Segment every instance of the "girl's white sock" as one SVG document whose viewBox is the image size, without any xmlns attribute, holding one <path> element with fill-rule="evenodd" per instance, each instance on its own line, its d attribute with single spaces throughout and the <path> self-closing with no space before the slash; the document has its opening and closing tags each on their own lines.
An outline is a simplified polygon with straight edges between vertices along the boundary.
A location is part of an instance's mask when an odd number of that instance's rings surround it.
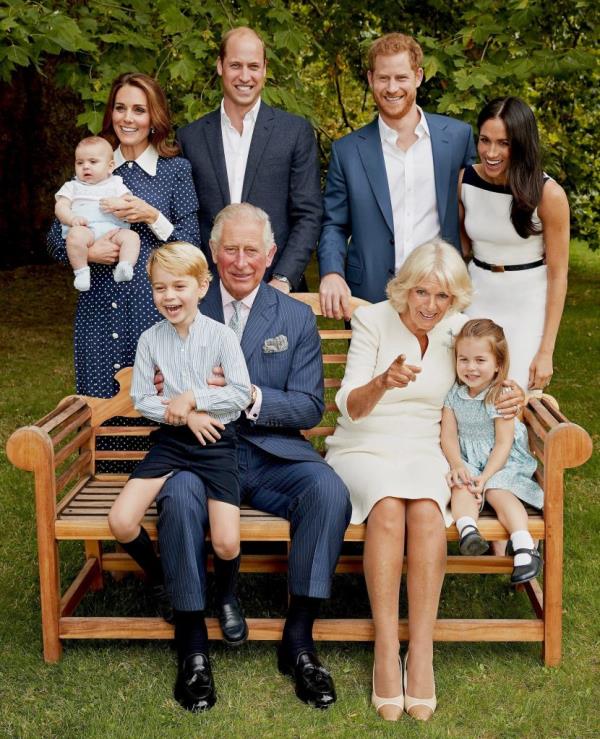
<svg viewBox="0 0 600 739">
<path fill-rule="evenodd" d="M 470 526 L 477 528 L 477 523 L 472 517 L 468 516 L 464 516 L 459 518 L 456 522 L 456 526 L 458 530 L 460 536 L 462 537 L 462 533 L 465 527 Z"/>
<path fill-rule="evenodd" d="M 515 551 L 520 548 L 533 549 L 534 545 L 533 539 L 528 530 L 520 530 L 512 533 L 510 537 L 513 547 Z M 527 554 L 517 554 L 514 558 L 514 566 L 528 565 L 531 561 L 531 556 Z"/>
</svg>

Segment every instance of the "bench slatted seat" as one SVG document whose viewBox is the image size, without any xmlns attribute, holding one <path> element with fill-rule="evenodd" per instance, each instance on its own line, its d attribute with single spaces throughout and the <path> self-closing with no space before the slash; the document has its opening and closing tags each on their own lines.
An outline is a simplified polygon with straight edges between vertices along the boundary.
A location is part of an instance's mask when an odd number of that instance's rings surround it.
<svg viewBox="0 0 600 739">
<path fill-rule="evenodd" d="M 111 438 L 146 437 L 155 426 L 110 426 L 112 417 L 138 418 L 130 399 L 131 367 L 118 371 L 119 393 L 110 400 L 69 395 L 46 417 L 14 432 L 7 442 L 7 455 L 15 466 L 34 473 L 44 660 L 51 663 L 60 660 L 64 639 L 172 639 L 173 627 L 159 618 L 83 616 L 74 615 L 85 594 L 102 589 L 106 572 L 121 573 L 137 570 L 137 565 L 123 552 L 104 551 L 104 542 L 114 540 L 107 524 L 107 514 L 128 475 L 100 471 L 107 461 L 131 462 L 143 458 L 145 451 L 126 451 L 110 448 Z M 442 641 L 537 641 L 543 643 L 543 659 L 548 666 L 560 663 L 562 626 L 563 507 L 563 470 L 583 464 L 591 454 L 591 439 L 583 429 L 567 420 L 551 398 L 531 399 L 524 413 L 532 450 L 539 462 L 537 478 L 545 491 L 545 513 L 532 512 L 528 521 L 533 538 L 543 541 L 543 584 L 534 581 L 523 586 L 533 606 L 533 619 L 498 619 L 438 618 L 433 638 Z M 332 398 L 341 381 L 351 331 L 344 328 L 321 328 L 327 399 L 325 419 L 320 426 L 303 433 L 320 448 L 324 437 L 334 431 L 336 408 Z M 289 522 L 243 506 L 241 512 L 241 538 L 243 542 L 289 542 Z M 323 618 L 315 622 L 314 635 L 317 640 L 365 641 L 374 638 L 371 619 L 347 618 Z M 472 557 L 449 555 L 446 572 L 456 574 L 507 574 L 512 570 L 512 558 L 488 556 Z M 84 541 L 84 565 L 63 593 L 59 576 L 59 541 Z M 241 572 L 282 573 L 288 569 L 285 553 L 243 554 Z M 284 618 L 248 618 L 250 640 L 279 640 Z M 479 530 L 489 540 L 506 538 L 507 532 L 491 512 L 483 514 Z M 358 554 L 342 554 L 337 573 L 361 573 L 363 564 Z M 365 525 L 350 525 L 345 536 L 345 542 L 363 542 Z M 152 539 L 156 539 L 157 508 L 149 508 L 144 523 Z M 293 296 L 311 306 L 316 315 L 320 315 L 318 294 L 302 294 Z M 210 638 L 221 638 L 217 619 L 206 619 Z M 399 621 L 399 637 L 404 640 L 409 636 L 405 618 Z M 458 532 L 453 525 L 447 529 L 447 541 L 458 541 Z M 365 301 L 353 300 L 353 309 Z"/>
</svg>

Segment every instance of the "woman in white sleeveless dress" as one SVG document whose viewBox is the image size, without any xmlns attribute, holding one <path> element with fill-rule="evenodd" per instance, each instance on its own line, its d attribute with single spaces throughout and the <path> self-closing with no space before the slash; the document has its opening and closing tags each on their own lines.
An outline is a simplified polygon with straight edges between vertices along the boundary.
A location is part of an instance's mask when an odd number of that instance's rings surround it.
<svg viewBox="0 0 600 739">
<path fill-rule="evenodd" d="M 488 317 L 503 327 L 510 349 L 511 363 L 509 375 L 527 391 L 541 393 L 553 375 L 553 352 L 566 297 L 569 241 L 569 206 L 563 189 L 553 180 L 544 175 L 540 161 L 538 132 L 533 112 L 521 99 L 509 97 L 495 99 L 486 105 L 479 115 L 478 151 L 480 163 L 462 170 L 459 181 L 459 201 L 463 252 L 474 255 L 469 267 L 474 289 L 473 301 L 465 312 L 471 318 Z"/>
</svg>

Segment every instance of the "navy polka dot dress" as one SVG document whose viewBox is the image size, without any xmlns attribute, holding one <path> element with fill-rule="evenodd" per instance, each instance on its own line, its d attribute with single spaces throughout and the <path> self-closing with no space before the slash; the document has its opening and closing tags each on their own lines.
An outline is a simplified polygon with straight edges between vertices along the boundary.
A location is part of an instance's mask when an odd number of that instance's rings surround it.
<svg viewBox="0 0 600 739">
<path fill-rule="evenodd" d="M 113 397 L 119 388 L 113 377 L 120 368 L 133 365 L 137 343 L 140 334 L 161 319 L 153 303 L 150 285 L 145 269 L 150 250 L 163 244 L 146 224 L 132 224 L 132 229 L 139 234 L 141 243 L 140 255 L 131 282 L 116 283 L 113 278 L 113 266 L 96 264 L 91 264 L 91 287 L 89 291 L 80 293 L 77 306 L 74 335 L 74 347 L 77 393 L 98 397 Z M 184 240 L 200 247 L 200 238 L 197 214 L 198 204 L 188 161 L 180 157 L 167 158 L 159 157 L 155 176 L 148 175 L 136 162 L 125 162 L 115 170 L 114 174 L 120 175 L 130 191 L 160 211 L 175 227 L 167 241 Z M 61 263 L 69 264 L 59 221 L 55 220 L 48 236 L 48 250 L 52 257 Z"/>
</svg>

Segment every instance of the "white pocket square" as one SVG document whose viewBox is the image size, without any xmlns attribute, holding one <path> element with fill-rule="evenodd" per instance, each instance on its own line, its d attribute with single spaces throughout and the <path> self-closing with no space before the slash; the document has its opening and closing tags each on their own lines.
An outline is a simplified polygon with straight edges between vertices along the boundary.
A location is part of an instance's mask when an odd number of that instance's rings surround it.
<svg viewBox="0 0 600 739">
<path fill-rule="evenodd" d="M 282 352 L 288 349 L 288 343 L 287 336 L 283 335 L 279 335 L 272 338 L 268 338 L 264 341 L 262 349 L 263 353 L 275 353 Z"/>
</svg>

